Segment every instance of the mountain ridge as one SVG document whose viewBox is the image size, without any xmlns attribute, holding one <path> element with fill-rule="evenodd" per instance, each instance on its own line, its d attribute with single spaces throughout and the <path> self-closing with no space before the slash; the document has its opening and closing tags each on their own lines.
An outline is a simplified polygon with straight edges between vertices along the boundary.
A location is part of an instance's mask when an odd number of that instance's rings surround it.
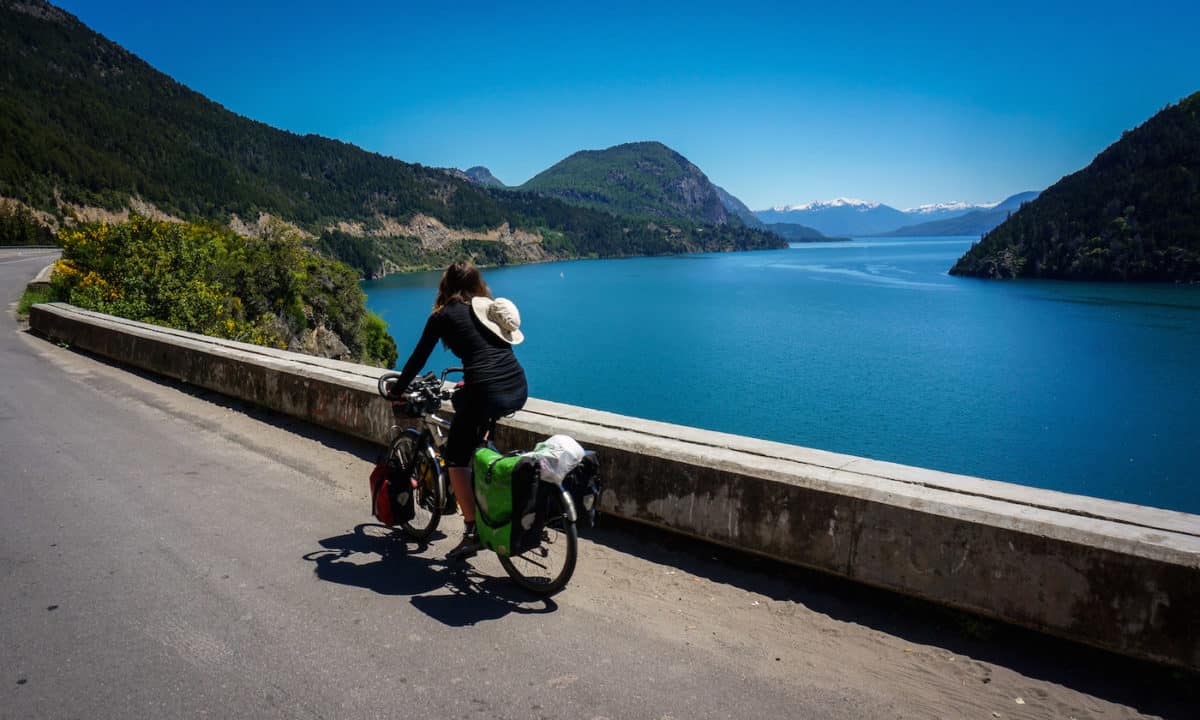
<svg viewBox="0 0 1200 720">
<path fill-rule="evenodd" d="M 956 236 L 982 235 L 999 225 L 1024 203 L 1036 198 L 1039 193 L 1035 191 L 1027 191 L 1013 195 L 998 203 L 994 203 L 991 208 L 972 211 L 945 219 L 927 221 L 905 226 L 889 232 L 879 234 L 878 237 Z"/>
<path fill-rule="evenodd" d="M 761 226 L 766 230 L 776 233 L 790 242 L 813 242 L 844 241 L 851 239 L 848 237 L 834 237 L 828 236 L 818 230 L 807 226 L 791 223 L 772 223 Z"/>
<path fill-rule="evenodd" d="M 714 184 L 714 188 L 727 212 L 739 218 L 749 227 L 762 227 L 763 223 L 754 215 L 753 211 L 739 199 L 721 187 Z"/>
<path fill-rule="evenodd" d="M 783 206 L 783 210 L 764 210 L 755 212 L 756 217 L 768 225 L 776 223 L 798 224 L 810 227 L 830 236 L 860 236 L 871 235 L 891 230 L 903 225 L 907 217 L 904 213 L 884 204 L 848 198 L 839 198 L 833 201 L 809 203 L 793 206 Z"/>
<path fill-rule="evenodd" d="M 986 213 L 1000 210 L 1011 198 L 997 202 L 971 203 L 960 201 L 932 203 L 901 210 L 883 203 L 855 198 L 841 197 L 831 200 L 778 206 L 755 212 L 755 216 L 765 223 L 802 223 L 826 234 L 845 236 L 911 236 L 917 234 L 941 235 L 952 234 L 979 234 L 1004 219 L 1007 215 L 976 216 L 966 223 L 954 224 L 951 220 L 973 213 Z M 957 230 L 960 226 L 981 227 L 981 231 L 963 233 Z M 919 224 L 930 224 L 918 233 L 906 229 Z"/>
<path fill-rule="evenodd" d="M 558 198 L 570 203 L 627 217 L 643 217 L 658 220 L 696 222 L 717 226 L 728 224 L 730 216 L 715 186 L 700 169 L 680 153 L 658 141 L 641 141 L 621 144 L 600 150 L 579 150 L 539 173 L 522 185 L 518 189 Z"/>
<path fill-rule="evenodd" d="M 840 197 L 825 201 L 812 201 L 805 203 L 776 206 L 760 212 L 770 211 L 780 213 L 829 209 L 843 207 L 851 207 L 861 211 L 865 211 L 879 207 L 882 203 L 854 198 Z"/>
<path fill-rule="evenodd" d="M 523 192 L 481 187 L 453 172 L 408 163 L 329 138 L 280 130 L 234 113 L 158 71 L 132 53 L 91 30 L 71 14 L 40 0 L 1 0 L 0 11 L 0 127 L 0 195 L 69 221 L 74 206 L 127 212 L 136 201 L 152 205 L 168 216 L 229 224 L 235 215 L 252 223 L 265 214 L 294 225 L 313 238 L 312 246 L 348 262 L 366 276 L 407 268 L 436 266 L 450 257 L 464 255 L 486 264 L 593 256 L 600 257 L 776 247 L 783 242 L 772 235 L 739 227 L 712 231 L 697 224 L 679 223 L 670 228 L 647 221 L 632 221 Z M 426 217 L 466 235 L 434 248 L 442 235 L 413 220 Z M 509 242 L 516 234 L 500 232 L 505 228 L 535 237 L 536 242 Z M 360 234 L 338 230 L 342 223 L 363 228 Z"/>
<path fill-rule="evenodd" d="M 474 166 L 463 171 L 468 178 L 475 183 L 487 187 L 495 187 L 504 188 L 508 187 L 507 185 L 494 176 L 488 168 L 483 166 Z"/>
</svg>

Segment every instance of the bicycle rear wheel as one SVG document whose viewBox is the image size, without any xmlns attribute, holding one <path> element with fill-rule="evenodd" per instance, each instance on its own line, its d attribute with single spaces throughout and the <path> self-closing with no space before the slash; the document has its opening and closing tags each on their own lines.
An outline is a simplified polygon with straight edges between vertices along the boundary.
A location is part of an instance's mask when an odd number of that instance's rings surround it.
<svg viewBox="0 0 1200 720">
<path fill-rule="evenodd" d="M 539 545 L 521 554 L 499 558 L 501 565 L 517 585 L 529 592 L 542 596 L 552 595 L 563 589 L 572 575 L 577 561 L 577 534 L 576 523 L 570 519 L 561 491 L 547 496 L 547 519 Z"/>
<path fill-rule="evenodd" d="M 414 517 L 401 524 L 401 529 L 412 538 L 419 541 L 427 540 L 437 528 L 442 512 L 441 490 L 445 487 L 444 479 L 440 477 L 441 469 L 418 434 L 413 432 L 405 432 L 392 444 L 392 450 L 400 460 L 402 467 L 411 468 L 409 479 L 415 482 L 413 493 Z"/>
</svg>

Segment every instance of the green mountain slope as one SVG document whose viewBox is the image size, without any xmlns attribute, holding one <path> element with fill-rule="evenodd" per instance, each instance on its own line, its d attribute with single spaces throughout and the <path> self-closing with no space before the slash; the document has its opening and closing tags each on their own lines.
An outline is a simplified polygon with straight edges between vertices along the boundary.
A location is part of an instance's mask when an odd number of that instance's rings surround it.
<svg viewBox="0 0 1200 720">
<path fill-rule="evenodd" d="M 521 189 L 559 198 L 576 205 L 607 211 L 615 215 L 724 226 L 730 217 L 716 188 L 697 167 L 677 152 L 659 142 L 639 142 L 620 145 L 603 150 L 580 151 L 566 158 L 528 181 Z"/>
<path fill-rule="evenodd" d="M 1089 166 L 1062 179 L 985 236 L 954 265 L 951 274 L 985 277 L 1032 277 L 1103 281 L 1200 281 L 1200 93 L 1196 93 L 1177 104 L 1164 109 L 1099 154 Z"/>
<path fill-rule="evenodd" d="M 235 114 L 169 78 L 124 49 L 90 30 L 72 15 L 39 0 L 0 0 L 0 195 L 65 217 L 73 204 L 119 210 L 130 206 L 132 197 L 179 217 L 230 222 L 232 214 L 252 221 L 262 213 L 272 214 L 319 237 L 314 246 L 349 262 L 364 275 L 443 263 L 448 257 L 468 255 L 483 263 L 504 263 L 584 256 L 611 256 L 779 246 L 776 236 L 744 230 L 716 233 L 697 226 L 666 228 L 647 222 L 631 222 L 533 195 L 484 188 L 442 171 L 396 160 L 327 138 L 285 132 Z"/>
<path fill-rule="evenodd" d="M 89 30 L 70 15 L 47 4 L 4 1 L 0 5 L 0 57 L 4 59 L 0 82 L 0 192 L 45 209 L 54 208 L 56 191 L 70 202 L 120 208 L 132 191 L 173 213 L 205 215 L 215 212 L 273 211 L 303 224 L 325 217 L 368 217 L 376 210 L 424 209 L 456 220 L 469 218 L 468 205 L 437 203 L 436 195 L 456 190 L 441 174 L 358 150 L 338 141 L 283 132 L 232 113 L 161 74 L 130 53 Z"/>
</svg>

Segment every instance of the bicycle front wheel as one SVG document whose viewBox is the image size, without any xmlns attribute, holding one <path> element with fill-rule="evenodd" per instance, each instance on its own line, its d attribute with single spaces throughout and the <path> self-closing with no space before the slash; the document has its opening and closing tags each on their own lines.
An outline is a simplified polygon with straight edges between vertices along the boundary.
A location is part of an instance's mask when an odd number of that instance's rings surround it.
<svg viewBox="0 0 1200 720">
<path fill-rule="evenodd" d="M 414 482 L 413 493 L 414 517 L 401 525 L 402 530 L 413 539 L 420 541 L 427 540 L 436 529 L 441 518 L 442 490 L 445 486 L 444 480 L 441 476 L 442 471 L 435 458 L 431 456 L 428 446 L 414 433 L 404 433 L 393 443 L 393 450 L 401 461 L 402 467 L 411 468 L 409 479 Z"/>
<path fill-rule="evenodd" d="M 577 534 L 576 523 L 571 520 L 561 492 L 550 493 L 547 499 L 546 524 L 542 531 L 540 543 L 536 547 L 517 555 L 499 558 L 501 565 L 516 584 L 527 591 L 540 596 L 548 596 L 559 592 L 568 582 L 574 571 L 577 558 Z"/>
</svg>

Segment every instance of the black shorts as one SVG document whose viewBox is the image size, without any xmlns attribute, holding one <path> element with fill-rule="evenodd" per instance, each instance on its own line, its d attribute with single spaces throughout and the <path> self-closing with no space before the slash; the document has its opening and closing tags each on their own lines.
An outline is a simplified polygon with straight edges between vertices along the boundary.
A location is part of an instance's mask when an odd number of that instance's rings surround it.
<svg viewBox="0 0 1200 720">
<path fill-rule="evenodd" d="M 456 391 L 452 397 L 454 413 L 446 442 L 442 449 L 442 456 L 448 467 L 468 467 L 475 450 L 480 446 L 489 427 L 498 419 L 523 408 L 528 394 L 523 390 L 519 392 L 499 395 L 491 395 L 466 386 Z"/>
</svg>

